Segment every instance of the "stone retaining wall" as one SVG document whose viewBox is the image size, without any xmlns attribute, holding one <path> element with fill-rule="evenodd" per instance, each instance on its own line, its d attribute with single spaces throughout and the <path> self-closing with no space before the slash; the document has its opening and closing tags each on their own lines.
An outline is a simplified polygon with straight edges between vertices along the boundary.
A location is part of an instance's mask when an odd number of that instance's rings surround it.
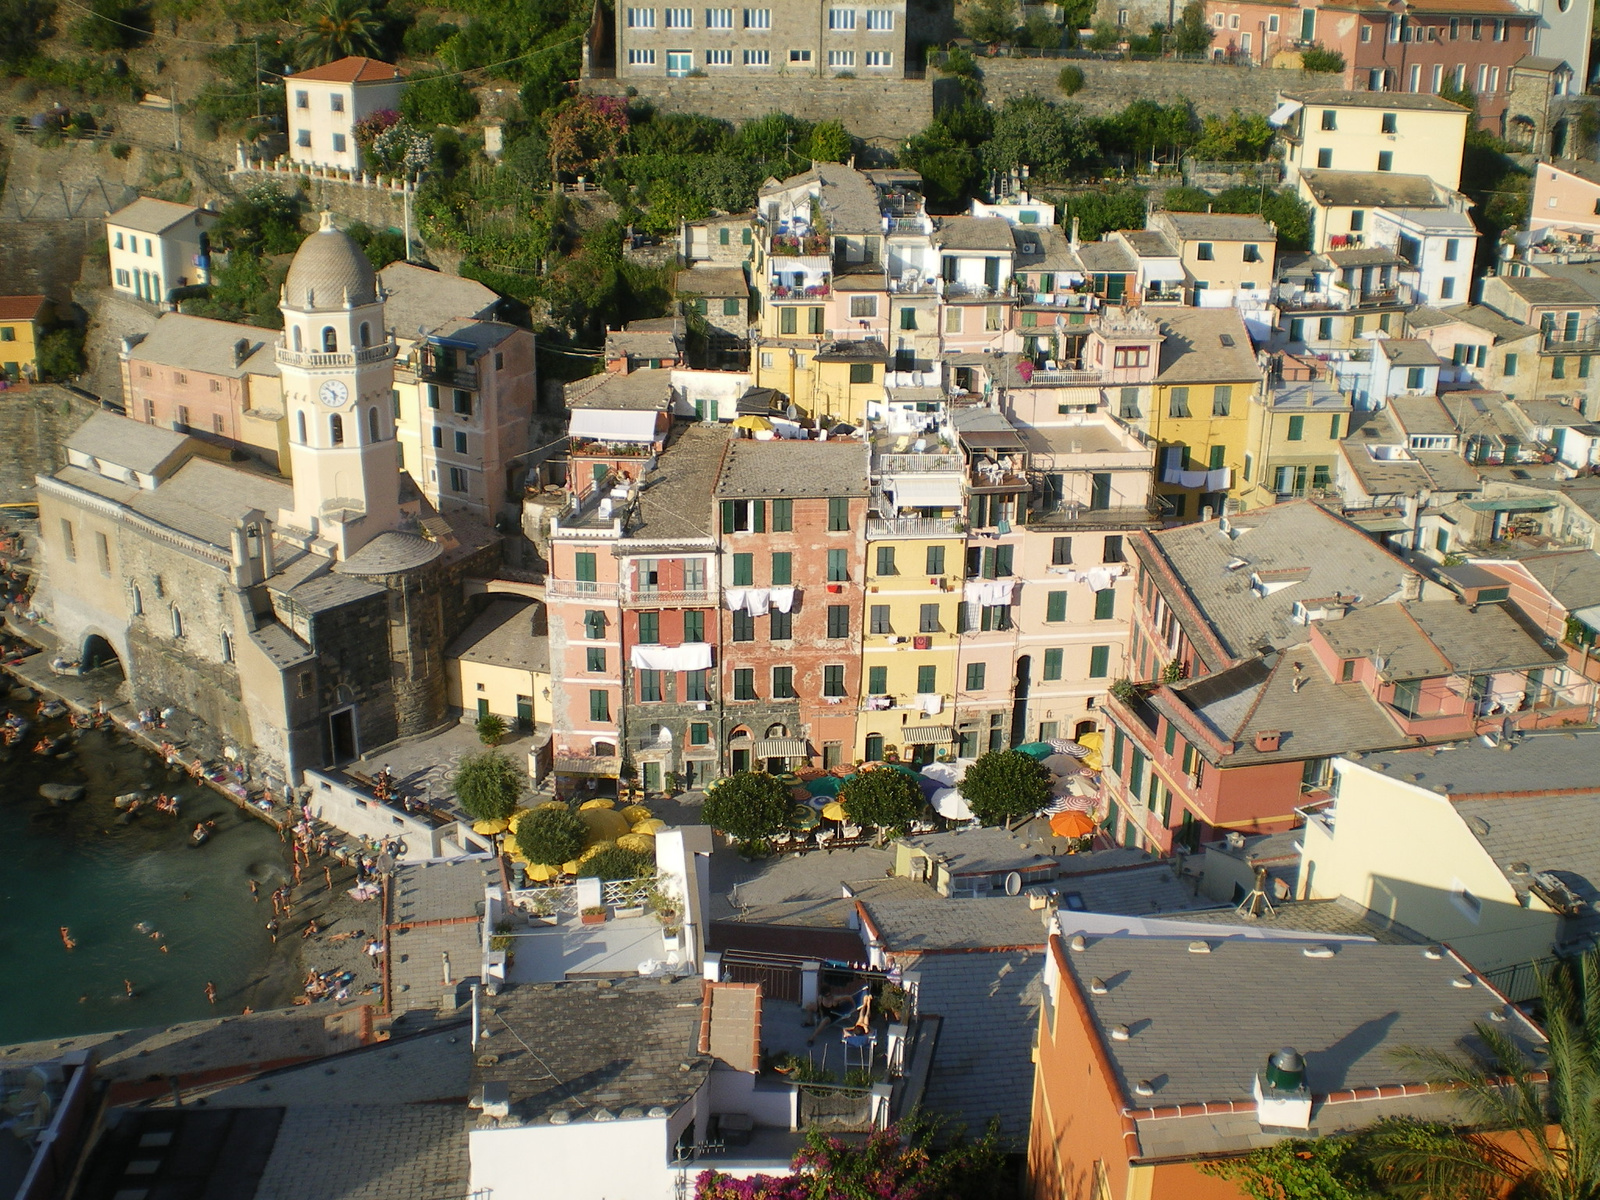
<svg viewBox="0 0 1600 1200">
<path fill-rule="evenodd" d="M 25 503 L 35 500 L 34 477 L 40 474 L 49 474 L 65 465 L 64 440 L 100 408 L 95 400 L 50 383 L 0 391 L 0 448 L 0 503 Z"/>
<path fill-rule="evenodd" d="M 1085 76 L 1085 86 L 1071 99 L 1097 116 L 1119 111 L 1138 98 L 1167 103 L 1188 98 L 1201 115 L 1225 114 L 1236 107 L 1247 113 L 1267 114 L 1275 107 L 1278 90 L 1334 85 L 1336 77 L 1296 71 L 1191 62 L 1140 62 L 1053 58 L 1033 59 L 980 58 L 988 100 L 997 105 L 1011 95 L 1036 95 L 1062 101 L 1056 78 L 1068 62 L 1081 68 Z"/>
</svg>

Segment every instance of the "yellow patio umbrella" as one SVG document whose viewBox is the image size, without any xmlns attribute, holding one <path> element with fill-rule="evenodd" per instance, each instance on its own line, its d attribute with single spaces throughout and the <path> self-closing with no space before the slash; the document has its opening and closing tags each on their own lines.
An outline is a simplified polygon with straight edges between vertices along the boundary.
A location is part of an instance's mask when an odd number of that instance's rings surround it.
<svg viewBox="0 0 1600 1200">
<path fill-rule="evenodd" d="M 558 868 L 552 865 L 544 864 L 530 864 L 525 873 L 527 878 L 539 882 L 548 882 L 558 877 L 560 872 Z"/>
<path fill-rule="evenodd" d="M 574 859 L 562 864 L 560 869 L 563 874 L 575 875 L 581 867 L 582 864 L 580 859 Z"/>
<path fill-rule="evenodd" d="M 636 852 L 653 854 L 655 846 L 655 839 L 653 835 L 635 832 L 631 832 L 616 839 L 617 848 Z"/>
<path fill-rule="evenodd" d="M 1098 731 L 1091 731 L 1075 739 L 1079 745 L 1091 750 L 1098 751 L 1103 750 L 1103 734 Z"/>
<path fill-rule="evenodd" d="M 738 429 L 748 430 L 754 432 L 770 432 L 773 428 L 772 422 L 765 417 L 758 414 L 746 414 L 737 417 L 733 422 L 733 426 Z"/>
<path fill-rule="evenodd" d="M 621 812 L 611 809 L 583 809 L 577 814 L 587 830 L 586 842 L 593 843 L 603 840 L 612 841 L 619 836 L 629 831 L 628 823 Z"/>
<path fill-rule="evenodd" d="M 844 821 L 849 819 L 844 806 L 840 801 L 833 801 L 824 807 L 821 812 L 823 818 L 835 821 Z"/>
<path fill-rule="evenodd" d="M 644 805 L 634 804 L 619 810 L 631 826 L 652 818 L 652 812 Z"/>
<path fill-rule="evenodd" d="M 556 800 L 550 800 L 542 803 L 536 806 L 536 810 L 553 810 L 558 809 L 565 810 L 569 809 L 569 805 L 562 801 Z"/>
<path fill-rule="evenodd" d="M 515 831 L 521 822 L 533 809 L 517 809 L 510 816 L 507 821 L 508 830 Z"/>
<path fill-rule="evenodd" d="M 631 831 L 633 833 L 652 837 L 668 827 L 666 822 L 658 818 L 652 817 L 638 822 L 632 826 Z"/>
<path fill-rule="evenodd" d="M 489 836 L 504 833 L 511 826 L 507 818 L 488 820 L 482 820 L 474 822 L 471 827 L 474 833 Z"/>
<path fill-rule="evenodd" d="M 615 799 L 610 798 L 596 798 L 585 802 L 581 805 L 579 811 L 587 811 L 601 809 L 614 809 L 616 805 Z"/>
</svg>

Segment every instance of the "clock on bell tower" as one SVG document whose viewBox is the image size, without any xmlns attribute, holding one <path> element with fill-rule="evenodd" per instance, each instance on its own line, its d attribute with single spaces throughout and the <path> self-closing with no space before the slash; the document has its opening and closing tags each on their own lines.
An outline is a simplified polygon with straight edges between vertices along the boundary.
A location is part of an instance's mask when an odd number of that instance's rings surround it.
<svg viewBox="0 0 1600 1200">
<path fill-rule="evenodd" d="M 384 307 L 375 272 L 360 247 L 324 213 L 321 228 L 305 240 L 289 268 L 280 302 L 285 332 L 276 352 L 287 416 L 295 511 L 283 513 L 280 524 L 309 535 L 313 545 L 343 560 L 378 535 L 400 525 L 400 474 L 392 404 L 395 345 L 384 332 Z"/>
</svg>

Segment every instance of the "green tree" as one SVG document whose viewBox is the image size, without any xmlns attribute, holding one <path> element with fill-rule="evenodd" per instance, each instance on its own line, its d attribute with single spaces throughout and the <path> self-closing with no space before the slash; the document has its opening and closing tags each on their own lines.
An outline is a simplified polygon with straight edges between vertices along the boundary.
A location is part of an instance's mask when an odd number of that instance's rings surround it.
<svg viewBox="0 0 1600 1200">
<path fill-rule="evenodd" d="M 263 183 L 248 188 L 243 195 L 225 205 L 211 233 L 212 243 L 222 249 L 256 255 L 292 254 L 306 237 L 300 225 L 301 201 L 298 194 L 286 192 L 271 184 Z"/>
<path fill-rule="evenodd" d="M 47 380 L 65 381 L 81 373 L 84 367 L 83 348 L 83 333 L 75 326 L 68 326 L 51 331 L 41 339 L 37 353 L 37 363 L 40 374 Z"/>
<path fill-rule="evenodd" d="M 246 323 L 267 329 L 281 329 L 283 322 L 279 302 L 282 284 L 288 269 L 288 259 L 268 260 L 255 253 L 243 252 L 229 255 L 226 262 L 213 269 L 208 295 L 184 300 L 180 310 L 186 314 L 233 322 Z"/>
<path fill-rule="evenodd" d="M 1069 64 L 1061 68 L 1057 78 L 1058 88 L 1067 97 L 1075 96 L 1083 87 L 1085 83 L 1085 76 L 1081 67 L 1073 64 Z"/>
<path fill-rule="evenodd" d="M 925 805 L 923 795 L 916 781 L 898 769 L 880 768 L 855 774 L 841 789 L 839 798 L 852 822 L 897 834 L 904 834 Z"/>
<path fill-rule="evenodd" d="M 1284 1140 L 1255 1150 L 1241 1158 L 1202 1164 L 1202 1172 L 1230 1181 L 1252 1200 L 1376 1200 L 1382 1188 L 1363 1152 L 1362 1142 L 1355 1138 L 1329 1138 Z"/>
<path fill-rule="evenodd" d="M 652 876 L 655 871 L 655 862 L 653 853 L 626 849 L 614 846 L 600 851 L 581 864 L 578 873 L 579 877 L 594 877 L 604 880 L 629 880 Z"/>
<path fill-rule="evenodd" d="M 968 36 L 980 43 L 1003 43 L 1011 41 L 1019 24 L 1019 11 L 1015 0 L 968 0 L 959 15 L 960 23 Z"/>
<path fill-rule="evenodd" d="M 809 157 L 817 161 L 841 163 L 849 159 L 854 152 L 854 139 L 842 123 L 835 120 L 825 120 L 812 127 L 809 149 Z"/>
<path fill-rule="evenodd" d="M 529 862 L 548 866 L 558 866 L 574 859 L 581 853 L 587 834 L 587 828 L 577 814 L 566 808 L 537 808 L 519 821 L 515 835 L 516 846 Z"/>
<path fill-rule="evenodd" d="M 977 819 L 986 825 L 997 825 L 1038 812 L 1050 801 L 1051 774 L 1032 757 L 1015 750 L 1000 750 L 985 753 L 970 766 L 960 782 L 960 791 Z"/>
<path fill-rule="evenodd" d="M 909 140 L 903 148 L 900 157 L 902 164 L 919 172 L 923 176 L 924 192 L 933 211 L 947 213 L 964 212 L 982 183 L 983 167 L 977 151 L 956 136 L 944 121 L 936 120 L 929 127 Z"/>
<path fill-rule="evenodd" d="M 382 18 L 363 0 L 318 0 L 306 12 L 302 22 L 304 30 L 297 48 L 296 60 L 303 69 L 318 66 L 347 56 L 376 56 L 384 24 Z"/>
<path fill-rule="evenodd" d="M 751 771 L 742 771 L 722 778 L 708 791 L 702 807 L 702 819 L 714 828 L 725 832 L 746 845 L 763 840 L 783 827 L 791 804 L 788 789 L 773 776 Z"/>
<path fill-rule="evenodd" d="M 127 3 L 122 0 L 91 0 L 87 9 L 72 26 L 70 32 L 73 40 L 87 49 L 105 52 L 131 48 L 140 45 L 148 39 L 152 31 L 151 12 L 148 3 Z"/>
<path fill-rule="evenodd" d="M 1105 51 L 1115 48 L 1121 39 L 1121 33 L 1117 26 L 1110 21 L 1103 18 L 1094 22 L 1091 35 L 1087 43 L 1089 49 L 1099 51 Z"/>
<path fill-rule="evenodd" d="M 1324 49 L 1319 43 L 1301 52 L 1302 69 L 1310 72 L 1338 74 L 1344 72 L 1345 60 L 1341 53 Z"/>
<path fill-rule="evenodd" d="M 1036 12 L 1027 18 L 1025 26 L 1029 43 L 1038 49 L 1053 50 L 1059 48 L 1063 38 L 1063 27 L 1040 12 Z"/>
<path fill-rule="evenodd" d="M 357 222 L 346 229 L 347 234 L 362 248 L 375 270 L 380 270 L 391 263 L 405 259 L 406 252 L 403 233 L 392 229 L 375 229 Z"/>
<path fill-rule="evenodd" d="M 456 74 L 420 73 L 410 78 L 401 94 L 400 113 L 404 119 L 421 128 L 430 129 L 435 125 L 460 126 L 478 114 L 478 103 L 462 77 Z"/>
<path fill-rule="evenodd" d="M 1200 126 L 1191 102 L 1182 100 L 1166 105 L 1147 99 L 1139 99 L 1099 123 L 1098 139 L 1107 149 L 1124 153 L 1137 160 L 1166 158 L 1175 160 L 1196 140 Z"/>
<path fill-rule="evenodd" d="M 1214 38 L 1214 29 L 1208 21 L 1202 0 L 1191 0 L 1184 6 L 1180 17 L 1173 30 L 1173 47 L 1179 54 L 1204 54 Z"/>
<path fill-rule="evenodd" d="M 1063 228 L 1070 230 L 1074 218 L 1078 219 L 1080 240 L 1087 242 L 1099 240 L 1104 233 L 1122 229 L 1142 229 L 1146 220 L 1148 193 L 1146 189 L 1129 185 L 1096 189 L 1073 194 L 1060 199 Z"/>
<path fill-rule="evenodd" d="M 1064 179 L 1094 156 L 1098 148 L 1078 106 L 1063 106 L 1032 96 L 1008 97 L 995 116 L 993 134 L 982 150 L 983 163 L 991 170 L 1007 171 L 1027 164 L 1033 177 L 1040 179 Z"/>
<path fill-rule="evenodd" d="M 53 0 L 0 0 L 0 66 L 13 67 L 33 55 L 41 43 L 53 33 L 52 20 L 56 10 Z"/>
<path fill-rule="evenodd" d="M 1275 132 L 1264 116 L 1257 114 L 1244 114 L 1237 107 L 1225 117 L 1207 117 L 1203 122 L 1200 135 L 1193 147 L 1194 157 L 1206 161 L 1261 161 L 1265 159 L 1270 148 Z"/>
<path fill-rule="evenodd" d="M 490 821 L 506 819 L 514 812 L 526 789 L 528 776 L 505 754 L 490 750 L 463 758 L 451 783 L 451 787 L 462 807 L 474 821 Z"/>
</svg>

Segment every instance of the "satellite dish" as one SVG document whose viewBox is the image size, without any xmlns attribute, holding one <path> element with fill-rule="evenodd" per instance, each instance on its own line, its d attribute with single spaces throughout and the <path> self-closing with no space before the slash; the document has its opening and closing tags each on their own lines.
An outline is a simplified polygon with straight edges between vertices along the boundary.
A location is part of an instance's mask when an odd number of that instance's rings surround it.
<svg viewBox="0 0 1600 1200">
<path fill-rule="evenodd" d="M 1018 872 L 1012 871 L 1006 875 L 1004 883 L 1005 893 L 1009 896 L 1019 896 L 1022 886 L 1022 878 Z"/>
</svg>

